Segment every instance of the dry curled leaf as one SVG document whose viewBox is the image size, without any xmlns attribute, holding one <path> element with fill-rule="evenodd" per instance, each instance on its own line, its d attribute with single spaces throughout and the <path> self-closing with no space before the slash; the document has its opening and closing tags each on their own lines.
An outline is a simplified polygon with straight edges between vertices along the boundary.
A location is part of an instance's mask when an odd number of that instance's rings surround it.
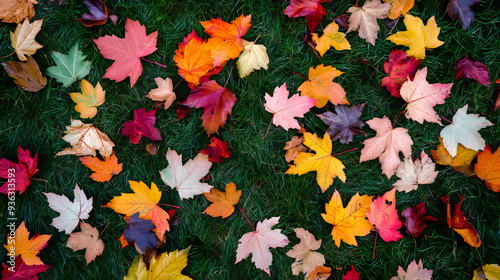
<svg viewBox="0 0 500 280">
<path fill-rule="evenodd" d="M 62 138 L 73 146 L 57 153 L 56 156 L 67 155 L 73 155 L 84 156 L 89 155 L 96 156 L 95 150 L 98 150 L 102 157 L 107 157 L 111 155 L 114 144 L 109 138 L 109 137 L 91 124 L 85 124 L 79 120 L 73 120 L 70 126 L 66 126 L 66 135 Z"/>
</svg>

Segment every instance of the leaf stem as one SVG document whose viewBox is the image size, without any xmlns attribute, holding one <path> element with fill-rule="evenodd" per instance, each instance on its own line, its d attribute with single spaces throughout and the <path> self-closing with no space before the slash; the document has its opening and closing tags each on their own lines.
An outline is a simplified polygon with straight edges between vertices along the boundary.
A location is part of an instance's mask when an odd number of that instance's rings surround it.
<svg viewBox="0 0 500 280">
<path fill-rule="evenodd" d="M 181 207 L 173 205 L 168 204 L 158 203 L 158 205 L 160 205 L 172 207 L 178 209 L 182 208 Z"/>
<path fill-rule="evenodd" d="M 107 228 L 109 226 L 109 222 L 104 229 L 103 229 L 99 235 L 99 239 L 101 236 Z"/>
<path fill-rule="evenodd" d="M 359 132 L 365 135 L 366 138 L 368 136 L 367 133 L 364 132 L 364 131 L 351 127 L 352 130 Z"/>
<path fill-rule="evenodd" d="M 226 88 L 226 86 L 231 76 L 231 75 L 233 68 L 232 66 L 227 80 L 226 81 L 225 86 L 224 84 L 224 88 Z"/>
<path fill-rule="evenodd" d="M 239 209 L 246 219 L 253 229 L 255 232 L 256 230 L 255 228 L 249 220 L 248 218 L 243 211 L 244 210 L 240 207 L 242 206 L 239 206 Z"/>
<path fill-rule="evenodd" d="M 377 239 L 378 235 L 378 230 L 375 238 L 375 240 L 373 252 L 373 260 L 375 260 L 375 252 Z"/>
<path fill-rule="evenodd" d="M 395 120 L 392 127 L 393 129 L 397 121 L 404 111 L 405 110 L 401 111 Z"/>
<path fill-rule="evenodd" d="M 274 117 L 274 114 L 273 117 L 270 122 L 268 127 L 264 138 L 267 138 L 268 133 L 270 129 L 270 127 L 272 123 L 272 121 Z"/>
<path fill-rule="evenodd" d="M 174 91 L 176 89 L 179 84 L 184 80 L 182 78 L 175 86 L 173 89 Z"/>
<path fill-rule="evenodd" d="M 306 80 L 310 80 L 307 78 L 306 78 L 300 74 L 294 71 L 293 70 L 293 74 L 295 74 L 301 77 Z"/>
<path fill-rule="evenodd" d="M 165 68 L 167 68 L 167 66 L 153 61 L 146 59 L 142 57 L 141 58 L 142 60 L 155 64 L 161 66 Z"/>
<path fill-rule="evenodd" d="M 342 154 L 352 151 L 357 150 L 357 148 L 355 148 L 342 152 L 334 154 L 331 156 L 336 156 Z"/>
<path fill-rule="evenodd" d="M 10 54 L 5 56 L 0 57 L 0 59 L 8 57 L 14 54 L 15 52 L 15 51 Z"/>
<path fill-rule="evenodd" d="M 441 118 L 452 124 L 453 124 L 453 122 L 442 116 L 441 117 Z"/>
</svg>

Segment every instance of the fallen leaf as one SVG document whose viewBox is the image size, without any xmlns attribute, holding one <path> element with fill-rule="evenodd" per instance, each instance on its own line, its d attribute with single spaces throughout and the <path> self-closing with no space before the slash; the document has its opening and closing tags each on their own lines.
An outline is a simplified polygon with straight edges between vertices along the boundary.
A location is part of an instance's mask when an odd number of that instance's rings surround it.
<svg viewBox="0 0 500 280">
<path fill-rule="evenodd" d="M 345 105 L 336 105 L 335 108 L 336 114 L 332 112 L 328 111 L 324 113 L 317 115 L 323 122 L 329 126 L 326 132 L 330 135 L 332 141 L 337 141 L 338 139 L 341 143 L 346 144 L 352 142 L 354 136 L 358 135 L 360 130 L 365 124 L 359 119 L 362 113 L 365 103 L 359 105 L 354 105 L 350 107 Z"/>
<path fill-rule="evenodd" d="M 415 58 L 416 59 L 425 59 L 425 49 L 437 48 L 444 43 L 438 39 L 440 29 L 437 25 L 434 16 L 430 18 L 425 26 L 420 18 L 407 14 L 404 19 L 404 21 L 407 31 L 399 31 L 395 34 L 391 35 L 386 39 L 393 43 L 400 45 L 408 46 L 409 50 L 406 51 L 407 55 Z"/>
<path fill-rule="evenodd" d="M 318 184 L 321 188 L 322 192 L 325 192 L 331 185 L 334 179 L 338 176 L 341 181 L 345 183 L 346 177 L 343 170 L 345 167 L 340 160 L 331 155 L 332 149 L 332 142 L 328 134 L 325 133 L 322 140 L 315 134 L 304 132 L 304 145 L 316 152 L 315 154 L 304 152 L 298 154 L 294 160 L 294 165 L 290 165 L 285 174 L 293 174 L 302 175 L 312 171 L 317 171 L 317 175 L 316 179 Z"/>
<path fill-rule="evenodd" d="M 17 258 L 14 265 L 15 269 L 11 270 L 13 268 L 2 262 L 2 280 L 18 280 L 23 279 L 38 280 L 37 274 L 47 271 L 50 265 L 29 265 L 25 264 L 22 258 Z"/>
<path fill-rule="evenodd" d="M 193 159 L 188 160 L 185 165 L 182 165 L 182 155 L 177 154 L 177 152 L 168 148 L 166 156 L 168 162 L 168 166 L 159 172 L 164 183 L 173 189 L 177 189 L 179 196 L 182 200 L 187 198 L 191 198 L 195 195 L 210 192 L 210 189 L 214 187 L 206 183 L 200 183 L 199 181 L 208 174 L 212 163 L 208 160 L 208 156 L 200 153 Z"/>
<path fill-rule="evenodd" d="M 288 98 L 289 92 L 286 88 L 286 81 L 281 87 L 277 87 L 274 89 L 273 96 L 269 96 L 266 92 L 265 97 L 266 102 L 264 104 L 265 110 L 273 114 L 272 122 L 277 126 L 282 126 L 285 130 L 289 130 L 291 128 L 296 129 L 300 129 L 300 126 L 295 117 L 304 117 L 304 114 L 308 112 L 310 108 L 314 107 L 316 100 L 305 96 L 299 96 L 299 94 L 295 94 Z"/>
<path fill-rule="evenodd" d="M 220 191 L 214 188 L 210 189 L 210 193 L 203 193 L 206 199 L 212 203 L 209 207 L 208 206 L 202 214 L 207 214 L 213 217 L 218 217 L 225 218 L 231 215 L 234 211 L 234 205 L 238 203 L 242 192 L 241 190 L 236 190 L 236 184 L 232 183 L 227 184 L 225 188 L 225 192 Z"/>
<path fill-rule="evenodd" d="M 477 177 L 485 181 L 488 188 L 495 192 L 500 192 L 500 150 L 498 149 L 492 154 L 491 148 L 487 144 L 483 151 L 478 154 L 477 162 L 475 165 L 475 173 Z"/>
<path fill-rule="evenodd" d="M 99 237 L 99 233 L 97 229 L 88 224 L 84 222 L 80 222 L 80 227 L 81 231 L 72 233 L 68 239 L 65 246 L 70 248 L 74 251 L 85 249 L 85 257 L 87 265 L 92 261 L 98 256 L 102 254 L 105 246 L 103 241 Z"/>
<path fill-rule="evenodd" d="M 324 280 L 328 279 L 331 275 L 331 268 L 323 266 L 318 266 L 315 271 L 311 272 L 308 277 L 307 280 Z"/>
<path fill-rule="evenodd" d="M 22 24 L 20 23 L 18 24 L 14 33 L 10 31 L 11 44 L 17 54 L 18 58 L 22 61 L 26 61 L 27 59 L 26 55 L 29 56 L 35 54 L 36 50 L 42 48 L 43 46 L 36 42 L 35 39 L 36 36 L 41 29 L 43 19 L 37 20 L 32 23 L 25 19 Z"/>
<path fill-rule="evenodd" d="M 392 241 L 397 241 L 403 237 L 399 230 L 402 226 L 402 224 L 398 217 L 397 211 L 395 207 L 396 205 L 396 200 L 395 196 L 396 190 L 396 186 L 390 191 L 386 192 L 382 197 L 378 196 L 370 205 L 370 211 L 366 213 L 368 220 L 374 225 L 376 230 L 380 235 L 383 240 L 387 242 Z"/>
<path fill-rule="evenodd" d="M 334 225 L 331 234 L 334 241 L 337 247 L 340 247 L 341 241 L 342 240 L 348 244 L 355 246 L 358 246 L 355 236 L 367 236 L 373 228 L 373 225 L 366 219 L 366 213 L 369 211 L 373 196 L 369 196 L 365 195 L 361 196 L 357 193 L 351 198 L 347 206 L 344 209 L 339 192 L 336 189 L 329 203 L 325 205 L 325 209 L 326 213 L 321 213 L 322 217 L 328 223 Z"/>
<path fill-rule="evenodd" d="M 154 141 L 162 140 L 161 136 L 160 131 L 156 128 L 154 126 L 156 119 L 155 115 L 156 109 L 151 110 L 146 112 L 145 108 L 135 109 L 133 115 L 134 120 L 128 121 L 123 124 L 122 132 L 122 136 L 129 136 L 130 143 L 134 144 L 138 144 L 142 136 Z"/>
<path fill-rule="evenodd" d="M 397 189 L 397 191 L 404 191 L 407 193 L 416 189 L 417 191 L 418 185 L 429 184 L 433 183 L 435 179 L 438 174 L 438 171 L 435 171 L 435 165 L 432 161 L 422 149 L 420 159 L 417 159 L 414 163 L 411 158 L 412 157 L 407 157 L 403 163 L 399 165 L 396 171 L 396 176 L 402 179 L 397 181 L 393 184 Z"/>
<path fill-rule="evenodd" d="M 136 213 L 131 216 L 124 230 L 124 237 L 129 244 L 134 242 L 142 252 L 145 252 L 147 246 L 152 249 L 157 248 L 157 241 L 155 235 L 152 230 L 156 227 L 155 226 L 152 221 L 138 218 L 140 213 Z"/>
<path fill-rule="evenodd" d="M 219 139 L 215 137 L 211 137 L 210 140 L 210 144 L 207 145 L 204 149 L 200 150 L 200 153 L 204 154 L 209 156 L 209 160 L 214 163 L 218 162 L 222 163 L 226 157 L 228 159 L 231 154 L 228 149 L 228 145 L 227 142 L 219 140 Z"/>
<path fill-rule="evenodd" d="M 344 29 L 348 29 L 349 28 L 348 23 L 349 15 L 347 14 L 342 14 L 342 15 L 335 17 L 334 21 L 342 28 Z"/>
<path fill-rule="evenodd" d="M 76 103 L 75 110 L 80 113 L 81 113 L 80 118 L 93 118 L 97 113 L 97 107 L 103 104 L 105 100 L 105 92 L 102 88 L 99 82 L 97 84 L 95 88 L 86 80 L 82 78 L 81 85 L 81 89 L 82 93 L 70 93 L 71 99 Z"/>
<path fill-rule="evenodd" d="M 13 78 L 17 86 L 22 90 L 33 92 L 37 92 L 44 88 L 47 82 L 46 76 L 43 76 L 36 61 L 29 55 L 26 62 L 6 61 L 1 62 L 8 75 Z"/>
<path fill-rule="evenodd" d="M 329 100 L 333 105 L 343 104 L 349 104 L 345 96 L 346 94 L 343 88 L 339 84 L 332 81 L 334 78 L 339 76 L 344 73 L 331 66 L 325 66 L 322 63 L 315 68 L 310 66 L 308 80 L 302 83 L 296 91 L 301 91 L 301 96 L 306 95 L 317 100 L 315 106 L 321 108 L 325 106 Z"/>
<path fill-rule="evenodd" d="M 89 155 L 96 156 L 95 150 L 98 150 L 102 157 L 107 157 L 111 155 L 114 144 L 109 138 L 108 136 L 96 128 L 91 124 L 85 124 L 79 120 L 73 120 L 70 126 L 66 126 L 66 134 L 62 139 L 73 146 L 58 152 L 55 156 L 68 155 L 73 155 L 84 156 Z"/>
<path fill-rule="evenodd" d="M 451 157 L 448 151 L 444 147 L 442 138 L 439 137 L 440 144 L 437 146 L 437 150 L 432 150 L 432 155 L 434 159 L 437 164 L 451 166 L 455 170 L 465 174 L 465 175 L 470 176 L 475 175 L 474 166 L 470 164 L 476 156 L 477 156 L 478 152 L 470 149 L 465 148 L 462 144 L 458 144 L 457 148 L 457 152 L 455 157 Z"/>
<path fill-rule="evenodd" d="M 345 33 L 339 32 L 338 33 L 339 27 L 334 21 L 325 28 L 321 37 L 318 37 L 318 33 L 312 33 L 312 40 L 316 45 L 315 49 L 318 51 L 322 57 L 330 47 L 334 47 L 337 51 L 346 50 L 350 50 L 351 46 L 345 37 Z"/>
<path fill-rule="evenodd" d="M 108 17 L 111 12 L 109 8 L 106 7 L 105 3 L 101 0 L 83 0 L 89 11 L 89 13 L 83 14 L 81 18 L 77 20 L 87 27 L 90 27 L 98 25 L 104 25 L 107 21 Z"/>
<path fill-rule="evenodd" d="M 474 20 L 474 14 L 471 8 L 474 5 L 479 4 L 482 0 L 450 0 L 447 6 L 447 12 L 450 17 L 454 20 L 459 19 L 464 29 L 466 30 Z"/>
<path fill-rule="evenodd" d="M 291 0 L 290 4 L 287 6 L 283 12 L 286 15 L 291 18 L 301 17 L 305 17 L 309 31 L 309 32 L 313 33 L 323 18 L 326 14 L 325 9 L 319 4 L 331 1 L 332 0 Z"/>
<path fill-rule="evenodd" d="M 154 101 L 159 101 L 164 102 L 164 108 L 165 110 L 169 108 L 172 104 L 176 98 L 175 92 L 173 92 L 173 84 L 171 79 L 169 78 L 162 79 L 161 77 L 154 78 L 157 85 L 159 87 L 155 89 L 151 89 L 148 94 L 147 97 L 153 100 Z"/>
<path fill-rule="evenodd" d="M 404 218 L 404 226 L 405 224 L 407 234 L 416 237 L 422 232 L 427 225 L 426 224 L 427 221 L 439 221 L 435 218 L 433 216 L 427 215 L 424 201 L 423 202 L 414 207 L 409 207 L 400 213 Z"/>
<path fill-rule="evenodd" d="M 91 62 L 85 61 L 86 55 L 83 55 L 83 52 L 78 49 L 78 44 L 75 44 L 69 51 L 68 56 L 58 52 L 52 52 L 51 56 L 57 66 L 52 66 L 46 69 L 46 75 L 55 78 L 58 82 L 63 84 L 63 87 L 67 87 L 77 80 L 82 79 L 89 74 L 91 66 Z"/>
<path fill-rule="evenodd" d="M 471 57 L 470 55 L 466 55 L 466 56 L 458 61 L 455 70 L 455 74 L 457 74 L 456 79 L 460 78 L 463 79 L 473 79 L 482 84 L 486 86 L 490 85 L 488 70 L 487 66 Z"/>
<path fill-rule="evenodd" d="M 158 147 L 157 149 L 157 147 L 155 143 L 153 142 L 146 144 L 145 150 L 148 152 L 149 155 L 154 156 L 156 155 Z"/>
<path fill-rule="evenodd" d="M 0 20 L 4 23 L 19 23 L 26 18 L 29 22 L 34 18 L 35 14 L 35 9 L 34 5 L 39 3 L 35 0 L 3 0 L 0 9 Z"/>
<path fill-rule="evenodd" d="M 400 265 L 398 268 L 398 276 L 395 276 L 390 279 L 393 280 L 427 280 L 431 280 L 432 274 L 433 274 L 433 270 L 425 269 L 423 267 L 422 260 L 420 260 L 418 265 L 414 259 L 408 266 L 406 272 Z"/>
<path fill-rule="evenodd" d="M 307 278 L 311 272 L 315 271 L 317 266 L 322 266 L 326 263 L 323 254 L 314 251 L 319 249 L 321 245 L 322 241 L 320 240 L 316 240 L 313 234 L 306 230 L 302 228 L 294 228 L 295 233 L 300 240 L 300 243 L 296 244 L 293 248 L 286 253 L 286 255 L 292 258 L 295 258 L 295 262 L 291 266 L 293 275 L 298 275 L 302 272 Z"/>
<path fill-rule="evenodd" d="M 494 125 L 484 117 L 481 117 L 477 114 L 467 114 L 468 104 L 459 109 L 453 117 L 451 124 L 442 129 L 440 135 L 443 140 L 443 145 L 453 158 L 457 155 L 457 150 L 458 144 L 462 144 L 466 148 L 477 151 L 482 150 L 486 145 L 485 141 L 478 132 L 481 128 Z"/>
<path fill-rule="evenodd" d="M 0 193 L 8 194 L 10 198 L 14 192 L 19 191 L 19 194 L 23 194 L 30 183 L 30 178 L 40 170 L 37 169 L 38 155 L 37 153 L 32 159 L 31 153 L 28 149 L 24 150 L 20 145 L 18 148 L 18 164 L 14 163 L 9 160 L 4 158 L 0 159 L 0 177 L 8 180 L 0 186 Z M 14 169 L 14 172 L 10 172 L 8 171 L 13 169 Z M 13 183 L 15 186 L 11 187 Z"/>
<path fill-rule="evenodd" d="M 52 235 L 41 235 L 38 233 L 34 235 L 30 240 L 29 236 L 30 234 L 25 225 L 24 220 L 15 231 L 15 235 L 8 234 L 7 240 L 7 244 L 3 245 L 8 252 L 14 251 L 15 253 L 14 257 L 20 256 L 24 263 L 29 266 L 34 265 L 45 265 L 37 255 L 40 251 L 48 245 L 47 243 Z"/>
<path fill-rule="evenodd" d="M 460 200 L 455 206 L 453 217 L 451 215 L 451 206 L 449 202 L 449 193 L 445 197 L 441 197 L 441 200 L 447 204 L 447 220 L 449 227 L 461 235 L 466 243 L 475 248 L 479 248 L 482 242 L 479 234 L 469 221 L 467 221 L 462 212 L 460 208 L 462 203 L 464 199 L 464 195 L 460 195 Z"/>
<path fill-rule="evenodd" d="M 495 106 L 494 111 L 496 111 L 500 106 L 500 92 L 495 102 Z M 497 88 L 498 89 L 499 84 L 500 86 L 500 77 L 499 79 L 495 81 L 495 85 Z"/>
<path fill-rule="evenodd" d="M 414 0 L 384 0 L 385 3 L 392 4 L 392 6 L 390 10 L 389 11 L 388 17 L 391 19 L 395 20 L 399 18 L 401 16 L 406 16 L 406 13 L 410 11 L 413 8 L 414 4 Z"/>
<path fill-rule="evenodd" d="M 416 72 L 420 66 L 422 60 L 417 60 L 413 57 L 407 58 L 406 52 L 399 50 L 392 50 L 390 54 L 387 62 L 384 62 L 384 70 L 389 76 L 384 77 L 381 81 L 381 87 L 385 86 L 391 93 L 394 96 L 400 98 L 400 89 L 402 84 L 407 81 L 408 77 L 413 80 Z"/>
<path fill-rule="evenodd" d="M 128 17 L 125 26 L 125 38 L 120 38 L 114 35 L 111 36 L 107 35 L 93 40 L 96 44 L 104 58 L 116 61 L 107 69 L 103 78 L 108 78 L 117 82 L 123 81 L 130 76 L 130 84 L 132 88 L 141 75 L 143 70 L 140 58 L 148 55 L 157 50 L 156 45 L 158 32 L 156 31 L 146 36 L 146 28 L 137 21 L 132 21 Z"/>
<path fill-rule="evenodd" d="M 359 29 L 359 37 L 374 45 L 376 40 L 378 36 L 379 26 L 376 19 L 383 19 L 387 17 L 391 8 L 391 4 L 385 4 L 380 2 L 380 0 L 367 0 L 362 7 L 351 7 L 346 11 L 352 15 L 349 18 L 349 28 L 347 32 L 355 31 Z"/>
<path fill-rule="evenodd" d="M 244 78 L 254 71 L 263 68 L 267 70 L 269 62 L 269 58 L 266 51 L 266 46 L 259 44 L 255 44 L 255 42 L 249 42 L 243 39 L 243 50 L 239 56 L 237 63 L 240 78 Z"/>
<path fill-rule="evenodd" d="M 245 234 L 238 240 L 238 246 L 236 252 L 236 259 L 235 264 L 248 257 L 251 252 L 253 257 L 251 259 L 257 268 L 262 270 L 271 276 L 269 267 L 272 263 L 273 256 L 269 249 L 270 248 L 284 247 L 288 245 L 289 241 L 286 235 L 282 234 L 280 229 L 270 229 L 274 226 L 278 224 L 280 217 L 273 217 L 257 223 L 256 230 Z"/>
<path fill-rule="evenodd" d="M 303 145 L 304 138 L 303 136 L 301 137 L 293 136 L 291 140 L 286 142 L 286 144 L 284 148 L 285 151 L 286 149 L 285 158 L 287 162 L 289 162 L 293 161 L 299 153 L 305 152 L 309 150 L 306 146 Z"/>
<path fill-rule="evenodd" d="M 122 170 L 122 163 L 118 164 L 118 159 L 113 152 L 113 154 L 102 161 L 97 157 L 87 156 L 83 157 L 79 157 L 80 161 L 87 167 L 91 169 L 94 173 L 90 176 L 94 181 L 99 182 L 107 182 L 111 179 L 113 175 L 118 175 Z"/>
<path fill-rule="evenodd" d="M 89 214 L 93 207 L 92 204 L 94 198 L 87 199 L 84 191 L 79 188 L 77 183 L 74 190 L 75 197 L 73 203 L 64 195 L 57 195 L 53 193 L 44 193 L 51 209 L 57 212 L 61 215 L 55 218 L 54 218 L 51 224 L 60 231 L 64 231 L 70 235 L 77 226 L 79 221 L 89 218 Z"/>
<path fill-rule="evenodd" d="M 189 35 L 184 38 L 183 42 L 179 43 L 179 47 L 174 57 L 174 61 L 178 68 L 178 74 L 188 82 L 198 86 L 200 83 L 200 78 L 211 75 L 214 67 L 211 55 L 211 49 L 207 48 L 207 43 L 197 36 L 197 35 L 194 29 Z"/>
<path fill-rule="evenodd" d="M 219 127 L 224 127 L 227 115 L 232 113 L 232 108 L 237 100 L 233 93 L 228 89 L 222 87 L 213 80 L 206 82 L 202 82 L 200 86 L 196 87 L 182 104 L 192 108 L 203 108 L 202 124 L 207 134 L 210 135 L 218 132 Z"/>
<path fill-rule="evenodd" d="M 405 157 L 411 157 L 411 146 L 413 142 L 408 134 L 408 130 L 400 127 L 394 129 L 390 121 L 385 115 L 382 119 L 378 118 L 374 118 L 366 122 L 377 133 L 375 137 L 366 140 L 362 143 L 366 146 L 361 150 L 360 163 L 368 160 L 372 160 L 378 157 L 382 167 L 382 173 L 386 175 L 389 178 L 393 176 L 401 162 L 399 156 L 399 152 L 402 152 Z"/>
<path fill-rule="evenodd" d="M 343 280 L 359 280 L 360 276 L 360 273 L 356 271 L 356 270 L 354 266 L 355 265 L 351 265 L 351 270 L 346 273 L 347 274 L 343 276 Z"/>
<path fill-rule="evenodd" d="M 500 266 L 497 264 L 487 264 L 474 271 L 474 275 L 472 280 L 500 280 Z"/>
</svg>

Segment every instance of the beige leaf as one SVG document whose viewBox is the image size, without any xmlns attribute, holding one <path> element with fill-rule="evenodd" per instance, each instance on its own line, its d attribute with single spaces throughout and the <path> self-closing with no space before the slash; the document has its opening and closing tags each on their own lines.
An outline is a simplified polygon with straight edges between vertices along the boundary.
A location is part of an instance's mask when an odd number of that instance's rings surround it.
<svg viewBox="0 0 500 280">
<path fill-rule="evenodd" d="M 171 79 L 169 78 L 162 79 L 161 77 L 154 78 L 156 83 L 158 87 L 158 88 L 150 90 L 147 96 L 149 98 L 153 100 L 154 101 L 158 101 L 165 102 L 164 104 L 164 108 L 165 110 L 169 108 L 172 104 L 176 98 L 175 92 L 173 92 L 173 84 Z"/>
<path fill-rule="evenodd" d="M 109 138 L 109 137 L 91 124 L 85 124 L 79 120 L 73 120 L 70 126 L 66 126 L 66 135 L 62 138 L 73 146 L 57 153 L 56 156 L 67 155 L 73 155 L 84 156 L 89 155 L 96 156 L 95 150 L 98 150 L 102 157 L 106 158 L 111 155 L 114 144 Z"/>
<path fill-rule="evenodd" d="M 386 18 L 392 5 L 391 4 L 381 3 L 380 0 L 372 0 L 364 3 L 363 7 L 353 7 L 349 8 L 347 12 L 352 13 L 349 19 L 349 28 L 347 32 L 354 31 L 359 28 L 359 37 L 364 39 L 373 45 L 375 45 L 375 41 L 378 36 L 379 26 L 376 19 L 382 19 Z"/>
<path fill-rule="evenodd" d="M 293 161 L 298 154 L 302 152 L 305 152 L 309 150 L 306 146 L 303 145 L 304 138 L 303 136 L 301 137 L 293 136 L 291 140 L 287 142 L 284 148 L 285 151 L 286 149 L 285 158 L 287 162 L 289 162 Z"/>
<path fill-rule="evenodd" d="M 34 4 L 38 4 L 38 2 L 34 0 L 2 0 L 0 7 L 0 20 L 4 23 L 20 23 L 23 19 L 27 18 L 28 20 L 32 20 L 35 15 L 35 9 Z"/>
<path fill-rule="evenodd" d="M 307 278 L 311 272 L 315 271 L 317 266 L 322 266 L 326 263 L 323 254 L 313 251 L 319 249 L 321 245 L 322 241 L 320 240 L 316 240 L 313 234 L 302 228 L 294 228 L 295 233 L 300 240 L 300 243 L 294 246 L 291 250 L 286 253 L 290 257 L 295 258 L 296 261 L 291 265 L 293 275 L 299 275 L 302 271 Z"/>
<path fill-rule="evenodd" d="M 11 44 L 18 56 L 19 60 L 26 61 L 27 59 L 25 55 L 31 55 L 35 54 L 36 50 L 42 48 L 43 46 L 35 41 L 35 37 L 40 30 L 43 22 L 43 19 L 32 22 L 31 25 L 28 20 L 24 20 L 23 24 L 18 24 L 15 33 L 10 32 Z"/>
<path fill-rule="evenodd" d="M 398 191 L 402 191 L 409 192 L 417 189 L 419 185 L 424 184 L 428 184 L 433 183 L 439 171 L 435 171 L 435 164 L 427 155 L 423 150 L 421 153 L 421 158 L 416 160 L 414 163 L 411 158 L 412 157 L 407 157 L 403 163 L 399 165 L 396 171 L 396 176 L 400 177 L 401 179 L 395 182 L 392 186 L 396 186 Z"/>
<path fill-rule="evenodd" d="M 84 222 L 80 222 L 80 226 L 81 232 L 76 232 L 71 234 L 67 241 L 66 246 L 76 251 L 80 250 L 85 249 L 85 257 L 88 265 L 92 261 L 98 256 L 102 254 L 105 246 L 103 242 L 99 237 L 99 233 L 97 229 Z"/>
<path fill-rule="evenodd" d="M 240 77 L 243 78 L 247 76 L 255 70 L 259 70 L 259 69 L 263 68 L 267 70 L 269 62 L 269 58 L 266 51 L 266 46 L 259 44 L 255 44 L 254 42 L 250 42 L 243 40 L 244 47 L 242 52 L 239 57 L 237 64 L 238 69 Z"/>
</svg>

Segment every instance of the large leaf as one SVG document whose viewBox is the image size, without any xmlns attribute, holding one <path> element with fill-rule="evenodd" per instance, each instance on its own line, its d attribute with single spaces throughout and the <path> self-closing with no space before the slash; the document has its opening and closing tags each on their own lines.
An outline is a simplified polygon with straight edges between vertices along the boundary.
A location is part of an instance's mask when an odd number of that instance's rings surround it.
<svg viewBox="0 0 500 280">
<path fill-rule="evenodd" d="M 6 23 L 19 23 L 26 18 L 31 21 L 35 15 L 35 9 L 34 5 L 39 3 L 35 0 L 2 0 L 2 5 L 0 5 L 0 18 L 1 22 Z"/>
<path fill-rule="evenodd" d="M 44 272 L 50 268 L 50 265 L 29 265 L 25 264 L 22 258 L 16 258 L 14 265 L 14 269 L 12 266 L 2 263 L 2 280 L 18 280 L 22 279 L 37 280 L 38 278 L 37 274 Z"/>
<path fill-rule="evenodd" d="M 91 66 L 91 62 L 85 61 L 86 55 L 83 55 L 83 52 L 78 49 L 78 44 L 75 44 L 69 51 L 68 56 L 58 52 L 50 53 L 53 59 L 57 66 L 52 66 L 46 69 L 46 75 L 55 78 L 59 82 L 63 84 L 63 87 L 67 87 L 77 80 L 83 78 L 89 74 Z"/>
<path fill-rule="evenodd" d="M 489 75 L 487 66 L 468 55 L 458 61 L 455 70 L 455 74 L 457 74 L 456 79 L 460 78 L 463 79 L 474 79 L 478 82 L 486 86 L 490 85 Z"/>
<path fill-rule="evenodd" d="M 124 230 L 124 237 L 129 244 L 134 242 L 142 252 L 145 252 L 147 247 L 154 250 L 157 246 L 157 241 L 155 235 L 152 230 L 156 227 L 155 226 L 152 221 L 138 218 L 140 213 L 136 213 L 131 216 Z"/>
<path fill-rule="evenodd" d="M 480 235 L 470 222 L 466 220 L 460 208 L 462 203 L 464 199 L 464 195 L 460 195 L 460 200 L 455 206 L 454 212 L 452 216 L 451 211 L 451 206 L 449 200 L 449 193 L 445 197 L 441 197 L 441 200 L 447 204 L 447 222 L 450 228 L 451 228 L 458 233 L 463 237 L 466 243 L 475 248 L 479 248 L 482 243 Z"/>
</svg>

